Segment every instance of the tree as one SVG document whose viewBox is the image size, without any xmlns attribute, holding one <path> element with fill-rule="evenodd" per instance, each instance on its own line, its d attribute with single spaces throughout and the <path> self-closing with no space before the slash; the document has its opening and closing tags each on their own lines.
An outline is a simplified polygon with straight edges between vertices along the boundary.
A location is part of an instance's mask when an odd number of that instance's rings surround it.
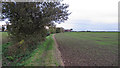
<svg viewBox="0 0 120 68">
<path fill-rule="evenodd" d="M 3 60 L 3 65 L 4 63 L 10 65 L 7 59 L 9 59 L 11 60 L 11 57 L 14 58 L 13 60 L 9 62 L 11 63 L 13 62 L 15 64 L 13 61 L 17 61 L 18 62 L 17 60 L 22 58 L 23 57 L 28 55 L 37 47 L 37 43 L 43 41 L 45 39 L 47 32 L 47 28 L 46 30 L 45 26 L 50 26 L 55 24 L 52 22 L 56 22 L 58 23 L 63 22 L 68 19 L 68 15 L 70 14 L 67 9 L 68 7 L 68 5 L 64 4 L 59 3 L 61 2 L 15 2 L 17 3 L 11 2 L 6 2 L 1 4 L 3 4 L 2 11 L 2 13 L 4 17 L 2 18 L 8 18 L 10 21 L 11 25 L 7 25 L 9 35 L 11 39 L 14 42 L 13 45 L 9 46 L 5 52 L 4 53 L 4 57 L 6 61 Z"/>
<path fill-rule="evenodd" d="M 72 31 L 74 29 L 69 29 Z"/>
<path fill-rule="evenodd" d="M 50 34 L 56 33 L 56 26 L 52 21 L 51 24 L 49 26 L 49 30 Z"/>
<path fill-rule="evenodd" d="M 2 32 L 3 30 L 4 32 L 5 28 L 2 24 Z"/>
<path fill-rule="evenodd" d="M 37 40 L 36 41 L 43 39 L 46 37 L 47 29 L 46 31 L 45 26 L 49 26 L 54 23 L 50 23 L 52 22 L 59 22 L 57 23 L 63 22 L 68 19 L 68 15 L 70 14 L 67 9 L 68 7 L 68 5 L 64 4 L 59 3 L 61 2 L 20 2 L 12 3 L 14 2 L 10 2 L 6 3 L 3 3 L 3 9 L 2 13 L 4 16 L 4 18 L 9 18 L 11 23 L 11 25 L 10 25 L 8 30 L 9 34 L 13 41 L 20 42 L 21 40 L 25 40 L 26 41 L 32 37 L 33 39 L 33 35 Z M 37 39 L 39 35 L 39 37 L 41 38 Z"/>
</svg>

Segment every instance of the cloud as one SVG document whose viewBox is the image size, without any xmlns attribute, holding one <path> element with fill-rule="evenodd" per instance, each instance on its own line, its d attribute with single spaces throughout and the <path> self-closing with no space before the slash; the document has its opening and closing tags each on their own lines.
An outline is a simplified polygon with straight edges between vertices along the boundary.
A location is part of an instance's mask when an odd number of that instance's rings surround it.
<svg viewBox="0 0 120 68">
<path fill-rule="evenodd" d="M 83 19 L 84 20 L 90 20 L 94 22 L 103 22 L 108 23 L 117 22 L 118 12 L 118 1 L 120 0 L 75 0 L 77 1 L 71 0 L 63 0 L 70 5 L 69 10 L 73 13 L 70 15 L 70 19 L 73 20 Z"/>
<path fill-rule="evenodd" d="M 82 31 L 86 30 L 84 31 L 88 30 L 95 31 L 93 30 L 97 31 L 95 30 L 103 31 L 103 30 L 107 31 L 114 30 L 118 30 L 118 24 L 112 23 L 107 24 L 109 23 L 100 23 L 102 22 L 95 23 L 91 21 L 87 20 L 74 20 L 73 22 L 69 22 L 68 24 L 68 22 L 59 24 L 59 25 L 56 26 L 58 27 L 62 27 L 66 29 L 71 29 L 71 28 L 76 31 Z"/>
<path fill-rule="evenodd" d="M 7 24 L 5 22 L 5 21 L 0 21 L 0 26 Z"/>
<path fill-rule="evenodd" d="M 97 28 L 94 28 L 94 30 L 96 29 L 97 30 L 99 26 L 99 29 L 104 29 L 102 30 L 106 29 L 105 25 L 106 26 L 108 25 L 112 27 L 109 29 L 113 28 L 114 29 L 113 30 L 117 28 L 114 28 L 117 24 L 118 26 L 118 3 L 120 0 L 65 0 L 62 2 L 69 4 L 69 8 L 68 9 L 73 13 L 69 16 L 69 20 L 67 21 L 63 24 L 56 25 L 59 26 L 63 26 L 65 28 L 74 28 L 76 29 L 81 27 L 79 25 L 83 26 L 83 22 L 86 29 L 89 27 L 89 25 L 93 25 Z M 102 25 L 97 25 L 100 24 Z M 93 26 L 90 26 L 91 27 Z"/>
</svg>

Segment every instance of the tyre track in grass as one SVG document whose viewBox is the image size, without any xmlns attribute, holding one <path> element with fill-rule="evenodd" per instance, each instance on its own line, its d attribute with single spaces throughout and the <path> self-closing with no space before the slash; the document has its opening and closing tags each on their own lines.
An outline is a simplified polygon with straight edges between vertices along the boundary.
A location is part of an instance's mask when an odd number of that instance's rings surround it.
<svg viewBox="0 0 120 68">
<path fill-rule="evenodd" d="M 53 36 L 53 39 L 54 41 L 57 54 L 57 56 L 56 56 L 58 59 L 61 65 L 61 66 L 65 66 L 63 62 L 62 56 L 60 50 L 58 49 L 58 45 L 55 37 L 55 33 Z"/>
</svg>

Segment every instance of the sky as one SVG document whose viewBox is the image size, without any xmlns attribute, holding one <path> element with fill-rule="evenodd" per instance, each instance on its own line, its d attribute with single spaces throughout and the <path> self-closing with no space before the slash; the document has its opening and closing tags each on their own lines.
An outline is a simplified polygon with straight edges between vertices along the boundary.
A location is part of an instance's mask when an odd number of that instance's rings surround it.
<svg viewBox="0 0 120 68">
<path fill-rule="evenodd" d="M 114 31 L 118 30 L 118 3 L 120 0 L 64 0 L 63 3 L 69 4 L 69 9 L 68 7 L 69 12 L 72 12 L 70 16 L 69 14 L 69 19 L 63 23 L 59 24 L 56 24 L 57 27 L 62 27 L 66 29 L 71 29 L 71 28 L 75 31 L 84 31 L 88 30 L 95 31 L 111 31 L 112 29 L 112 31 L 116 30 Z M 4 25 L 6 23 L 4 22 L 0 22 L 0 25 Z"/>
<path fill-rule="evenodd" d="M 97 31 L 111 31 L 112 29 L 112 31 L 116 30 L 114 31 L 118 30 L 118 3 L 120 0 L 64 0 L 63 3 L 69 4 L 69 9 L 68 7 L 69 12 L 72 12 L 70 16 L 69 14 L 69 19 L 63 23 L 59 24 L 56 24 L 57 27 L 62 27 L 66 29 L 71 29 L 71 28 L 75 31 L 81 31 L 85 30 L 84 31 L 88 30 Z"/>
<path fill-rule="evenodd" d="M 0 26 L 5 25 L 6 25 L 6 22 L 8 22 L 8 19 L 3 20 L 5 21 L 0 21 Z"/>
</svg>

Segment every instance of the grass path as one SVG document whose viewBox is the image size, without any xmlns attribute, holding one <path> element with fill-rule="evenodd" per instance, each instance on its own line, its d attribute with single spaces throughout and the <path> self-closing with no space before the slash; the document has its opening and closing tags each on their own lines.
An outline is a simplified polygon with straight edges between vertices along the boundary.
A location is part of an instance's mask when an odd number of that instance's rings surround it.
<svg viewBox="0 0 120 68">
<path fill-rule="evenodd" d="M 42 44 L 34 51 L 29 59 L 25 61 L 23 61 L 24 64 L 22 65 L 29 66 L 60 66 L 61 65 L 56 56 L 56 48 L 54 44 L 54 39 L 53 41 L 52 35 L 51 35 L 47 37 L 45 42 L 42 43 L 44 44 Z"/>
</svg>

